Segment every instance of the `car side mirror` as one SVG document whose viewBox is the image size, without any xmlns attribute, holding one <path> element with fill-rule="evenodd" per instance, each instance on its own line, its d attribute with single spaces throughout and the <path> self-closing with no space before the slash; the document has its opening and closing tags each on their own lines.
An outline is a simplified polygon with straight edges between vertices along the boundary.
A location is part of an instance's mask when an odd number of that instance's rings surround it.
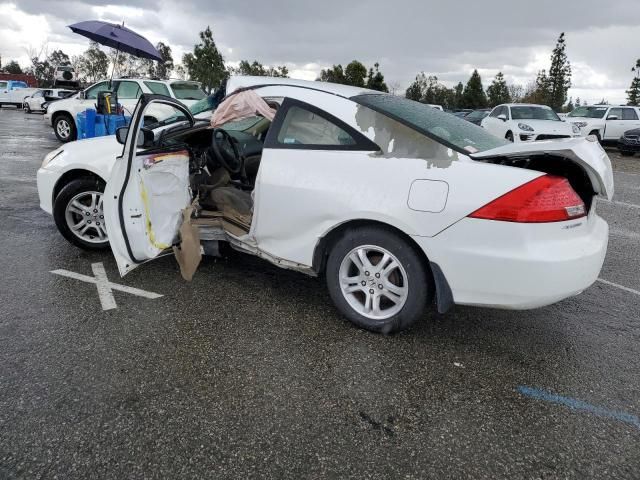
<svg viewBox="0 0 640 480">
<path fill-rule="evenodd" d="M 124 145 L 125 143 L 128 132 L 128 127 L 124 126 L 126 127 L 119 127 L 116 131 L 116 138 L 118 142 L 119 143 Z"/>
<path fill-rule="evenodd" d="M 78 98 L 82 100 L 86 99 L 86 92 L 84 91 L 80 91 L 79 94 Z"/>
<path fill-rule="evenodd" d="M 507 118 L 505 114 L 501 114 L 496 117 L 504 122 L 508 121 L 507 120 Z"/>
<path fill-rule="evenodd" d="M 607 120 L 618 120 L 618 116 L 616 115 L 611 115 L 607 117 Z"/>
</svg>

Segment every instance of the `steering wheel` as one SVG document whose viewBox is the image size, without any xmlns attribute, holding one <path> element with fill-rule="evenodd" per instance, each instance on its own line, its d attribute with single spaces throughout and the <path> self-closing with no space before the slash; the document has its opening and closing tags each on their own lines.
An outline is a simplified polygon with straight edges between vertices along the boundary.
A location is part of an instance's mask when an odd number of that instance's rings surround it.
<svg viewBox="0 0 640 480">
<path fill-rule="evenodd" d="M 239 174 L 242 170 L 242 158 L 235 141 L 229 133 L 222 129 L 217 128 L 212 131 L 212 141 L 211 148 L 214 155 L 226 170 L 231 174 Z"/>
</svg>

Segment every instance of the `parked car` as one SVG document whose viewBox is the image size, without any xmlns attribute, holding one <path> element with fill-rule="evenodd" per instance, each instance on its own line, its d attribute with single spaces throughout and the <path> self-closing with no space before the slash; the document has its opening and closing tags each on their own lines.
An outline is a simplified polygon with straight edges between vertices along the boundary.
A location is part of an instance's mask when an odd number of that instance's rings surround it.
<svg viewBox="0 0 640 480">
<path fill-rule="evenodd" d="M 490 114 L 491 110 L 489 109 L 481 109 L 479 110 L 475 110 L 469 113 L 462 118 L 476 125 L 480 125 L 482 120 Z"/>
<path fill-rule="evenodd" d="M 219 241 L 285 268 L 325 277 L 329 293 L 338 310 L 357 326 L 378 332 L 400 331 L 417 321 L 433 298 L 441 313 L 455 304 L 526 310 L 547 305 L 583 291 L 597 279 L 605 257 L 609 226 L 595 212 L 595 196 L 613 197 L 613 176 L 609 158 L 593 137 L 556 142 L 511 144 L 468 122 L 405 98 L 351 86 L 267 77 L 231 77 L 227 92 L 249 89 L 278 108 L 272 121 L 256 115 L 248 128 L 237 132 L 226 127 L 211 130 L 208 122 L 199 122 L 175 99 L 145 94 L 140 98 L 129 128 L 118 129 L 117 138 L 124 148 L 104 137 L 67 144 L 47 155 L 37 176 L 41 208 L 51 214 L 63 235 L 77 245 L 106 247 L 107 236 L 122 276 L 177 244 L 183 211 L 197 198 L 199 205 L 190 222 L 200 233 L 204 251 L 216 253 Z M 172 122 L 144 126 L 145 114 L 157 104 L 175 109 Z M 252 171 L 246 171 L 247 159 L 252 159 Z"/>
<path fill-rule="evenodd" d="M 89 108 L 94 108 L 97 100 L 98 92 L 112 90 L 116 92 L 119 102 L 127 114 L 131 115 L 140 96 L 145 93 L 152 93 L 164 95 L 177 99 L 188 106 L 206 97 L 205 93 L 198 82 L 175 80 L 158 80 L 126 78 L 126 79 L 114 79 L 110 87 L 110 81 L 103 81 L 96 83 L 74 96 L 47 106 L 45 119 L 52 127 L 58 139 L 63 142 L 74 141 L 77 137 L 75 119 L 77 114 Z"/>
<path fill-rule="evenodd" d="M 426 104 L 429 106 L 438 110 L 443 111 L 444 111 L 443 107 L 441 105 L 431 104 Z"/>
<path fill-rule="evenodd" d="M 636 128 L 625 132 L 618 141 L 617 145 L 618 149 L 623 156 L 632 156 L 636 153 L 640 152 L 640 128 Z"/>
<path fill-rule="evenodd" d="M 43 107 L 45 103 L 62 99 L 76 93 L 75 91 L 62 89 L 38 89 L 35 93 L 23 99 L 23 108 L 27 114 L 33 111 L 46 111 Z"/>
<path fill-rule="evenodd" d="M 579 128 L 561 120 L 555 112 L 548 106 L 531 104 L 504 104 L 495 107 L 488 116 L 481 121 L 481 126 L 497 137 L 504 138 L 512 142 L 524 142 L 568 138 L 579 136 L 580 132 Z"/>
<path fill-rule="evenodd" d="M 24 98 L 33 94 L 37 89 L 28 87 L 28 85 L 23 81 L 7 80 L 9 81 L 0 80 L 0 107 L 10 105 L 18 108 L 22 108 Z"/>
<path fill-rule="evenodd" d="M 62 87 L 66 87 L 79 88 L 79 81 L 75 70 L 72 66 L 68 65 L 60 65 L 55 67 L 54 80 L 54 87 L 58 88 Z"/>
<path fill-rule="evenodd" d="M 640 124 L 639 111 L 637 107 L 623 106 L 595 105 L 593 106 L 584 106 L 578 107 L 568 114 L 567 120 L 580 129 L 581 136 L 595 135 L 599 141 L 617 141 L 625 132 L 633 129 L 640 128 Z"/>
<path fill-rule="evenodd" d="M 468 109 L 462 109 L 464 110 L 459 110 L 452 112 L 453 115 L 459 118 L 464 118 L 474 110 Z"/>
</svg>

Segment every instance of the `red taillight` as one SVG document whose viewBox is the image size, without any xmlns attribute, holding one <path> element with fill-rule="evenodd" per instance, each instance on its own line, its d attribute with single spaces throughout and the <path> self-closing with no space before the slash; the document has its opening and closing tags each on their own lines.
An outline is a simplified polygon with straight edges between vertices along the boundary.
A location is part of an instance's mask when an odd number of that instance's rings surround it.
<svg viewBox="0 0 640 480">
<path fill-rule="evenodd" d="M 566 221 L 585 216 L 586 210 L 584 203 L 572 188 L 566 178 L 548 175 L 544 175 L 513 190 L 493 201 L 469 215 L 472 218 L 525 223 L 536 223 Z"/>
</svg>

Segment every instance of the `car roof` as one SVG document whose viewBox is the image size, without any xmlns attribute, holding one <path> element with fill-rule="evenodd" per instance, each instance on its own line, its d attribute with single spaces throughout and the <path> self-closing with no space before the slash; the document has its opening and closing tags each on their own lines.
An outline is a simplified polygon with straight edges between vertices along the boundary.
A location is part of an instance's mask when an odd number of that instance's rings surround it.
<svg viewBox="0 0 640 480">
<path fill-rule="evenodd" d="M 311 81 L 294 79 L 277 77 L 253 76 L 231 76 L 228 81 L 227 86 L 227 95 L 240 88 L 247 88 L 270 85 L 285 86 L 308 88 L 325 92 L 347 98 L 363 94 L 380 94 L 385 93 L 364 88 L 319 81 Z"/>
<path fill-rule="evenodd" d="M 507 104 L 503 104 L 500 106 L 516 107 L 520 106 L 529 107 L 533 107 L 550 108 L 549 106 L 545 105 L 538 104 L 524 103 L 511 103 Z"/>
</svg>

